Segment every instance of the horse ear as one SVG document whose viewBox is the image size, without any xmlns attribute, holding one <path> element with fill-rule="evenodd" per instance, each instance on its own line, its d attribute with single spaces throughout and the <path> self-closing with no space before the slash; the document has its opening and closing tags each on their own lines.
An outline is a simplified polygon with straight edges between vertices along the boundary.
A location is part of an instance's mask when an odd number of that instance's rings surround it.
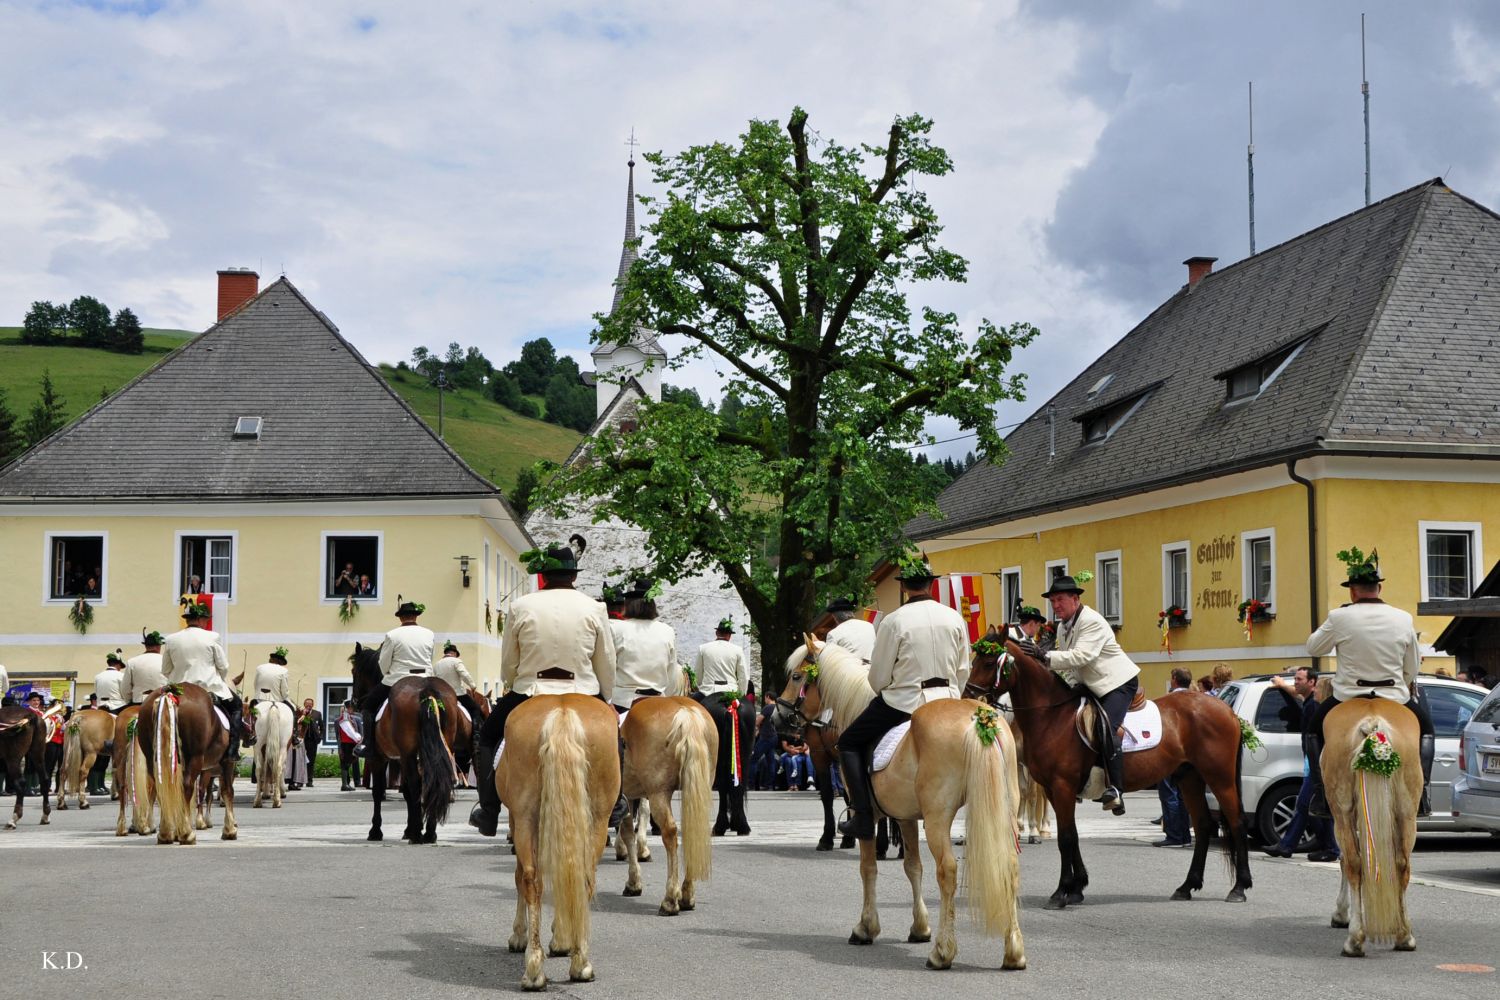
<svg viewBox="0 0 1500 1000">
<path fill-rule="evenodd" d="M 814 635 L 808 632 L 804 632 L 804 638 L 807 650 L 809 655 L 816 655 L 816 650 L 814 644 L 816 640 Z"/>
<path fill-rule="evenodd" d="M 355 651 L 356 655 L 362 652 L 362 644 L 356 640 Z"/>
</svg>

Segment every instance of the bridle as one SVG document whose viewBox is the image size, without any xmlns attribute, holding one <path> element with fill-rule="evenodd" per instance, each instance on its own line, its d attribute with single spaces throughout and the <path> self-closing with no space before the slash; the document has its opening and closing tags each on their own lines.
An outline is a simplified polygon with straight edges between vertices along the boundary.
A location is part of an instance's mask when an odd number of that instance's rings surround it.
<svg viewBox="0 0 1500 1000">
<path fill-rule="evenodd" d="M 794 701 L 788 702 L 785 698 L 778 696 L 775 701 L 778 711 L 791 716 L 794 724 L 790 731 L 800 733 L 809 728 L 820 728 L 821 724 L 814 719 L 807 717 L 802 710 L 809 687 L 817 683 L 815 679 L 810 682 L 804 677 Z M 813 651 L 804 657 L 802 666 L 817 665 L 817 654 Z"/>
</svg>

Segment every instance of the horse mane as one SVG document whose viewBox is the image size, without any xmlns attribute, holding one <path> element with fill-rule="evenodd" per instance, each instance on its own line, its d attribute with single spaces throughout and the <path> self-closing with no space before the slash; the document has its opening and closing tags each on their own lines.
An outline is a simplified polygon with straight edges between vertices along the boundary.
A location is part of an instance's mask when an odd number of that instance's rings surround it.
<svg viewBox="0 0 1500 1000">
<path fill-rule="evenodd" d="M 869 682 L 868 669 L 863 660 L 842 647 L 825 643 L 818 652 L 817 663 L 819 671 L 818 682 L 823 707 L 833 711 L 833 724 L 842 730 L 850 725 L 869 705 L 875 694 Z"/>
</svg>

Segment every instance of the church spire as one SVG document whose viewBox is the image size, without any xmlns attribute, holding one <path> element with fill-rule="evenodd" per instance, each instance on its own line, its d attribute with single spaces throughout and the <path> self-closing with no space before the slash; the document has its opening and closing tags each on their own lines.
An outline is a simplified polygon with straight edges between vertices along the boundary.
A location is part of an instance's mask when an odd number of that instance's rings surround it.
<svg viewBox="0 0 1500 1000">
<path fill-rule="evenodd" d="M 635 164 L 632 151 L 636 142 L 633 129 L 628 143 L 632 150 L 628 165 L 627 197 L 624 239 L 618 272 L 615 282 L 615 291 L 610 311 L 611 315 L 618 309 L 622 297 L 623 287 L 626 276 L 638 257 L 635 218 L 635 199 L 633 181 L 633 171 Z"/>
</svg>

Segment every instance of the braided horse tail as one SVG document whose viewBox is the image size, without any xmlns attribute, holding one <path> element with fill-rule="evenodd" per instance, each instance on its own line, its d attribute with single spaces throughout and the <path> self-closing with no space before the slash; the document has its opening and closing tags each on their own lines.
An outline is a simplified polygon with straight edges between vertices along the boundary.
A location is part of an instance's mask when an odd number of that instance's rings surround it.
<svg viewBox="0 0 1500 1000">
<path fill-rule="evenodd" d="M 429 829 L 439 822 L 446 822 L 449 806 L 456 780 L 454 759 L 443 733 L 442 713 L 446 710 L 443 701 L 428 683 L 420 695 L 418 712 L 421 765 L 421 798 L 424 826 Z"/>
</svg>

